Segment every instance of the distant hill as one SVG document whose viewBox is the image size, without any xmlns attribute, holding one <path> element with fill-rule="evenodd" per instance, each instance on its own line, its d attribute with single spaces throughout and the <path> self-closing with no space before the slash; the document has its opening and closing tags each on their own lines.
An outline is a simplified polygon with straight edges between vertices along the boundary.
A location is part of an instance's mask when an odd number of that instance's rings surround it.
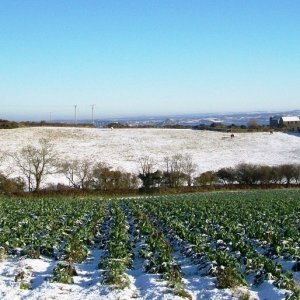
<svg viewBox="0 0 300 300">
<path fill-rule="evenodd" d="M 100 119 L 96 119 L 93 125 L 91 121 L 87 119 L 79 120 L 76 126 L 73 120 L 57 120 L 50 122 L 43 121 L 39 122 L 33 122 L 29 121 L 25 122 L 13 122 L 6 120 L 0 120 L 0 128 L 10 128 L 40 126 L 63 127 L 73 126 L 82 127 L 101 127 L 128 128 L 133 127 L 146 128 L 150 127 L 163 128 L 187 128 L 202 125 L 209 125 L 213 123 L 217 123 L 226 125 L 247 126 L 248 122 L 254 120 L 258 124 L 264 126 L 269 124 L 269 118 L 272 116 L 300 116 L 300 110 L 294 110 L 290 111 L 284 111 L 276 112 L 272 111 L 252 112 L 228 113 L 207 113 L 174 115 L 156 116 L 140 116 Z"/>
<path fill-rule="evenodd" d="M 233 113 L 205 114 L 189 114 L 185 115 L 163 116 L 153 116 L 117 118 L 107 120 L 99 119 L 95 121 L 97 127 L 107 127 L 108 124 L 115 123 L 123 124 L 127 127 L 166 127 L 183 126 L 181 127 L 190 126 L 196 126 L 200 124 L 206 125 L 210 125 L 212 123 L 221 123 L 225 125 L 229 125 L 234 124 L 238 126 L 247 125 L 249 121 L 254 120 L 260 125 L 269 125 L 269 117 L 276 115 L 285 115 L 300 116 L 300 110 L 292 110 L 294 111 L 271 112 L 255 112 L 237 113 Z"/>
</svg>

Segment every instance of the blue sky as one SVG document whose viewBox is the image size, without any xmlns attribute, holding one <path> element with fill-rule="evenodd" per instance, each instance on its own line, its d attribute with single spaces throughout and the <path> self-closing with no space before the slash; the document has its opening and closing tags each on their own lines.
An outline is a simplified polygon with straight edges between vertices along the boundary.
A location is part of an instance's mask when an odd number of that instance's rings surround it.
<svg viewBox="0 0 300 300">
<path fill-rule="evenodd" d="M 90 117 L 92 104 L 96 104 L 95 116 L 100 117 L 194 113 L 300 109 L 300 1 L 257 0 L 214 0 L 198 1 L 154 0 L 119 1 L 83 0 L 0 0 L 0 118 L 21 119 L 48 119 L 51 111 L 53 118 L 72 118 L 75 104 L 78 104 L 78 118 Z"/>
</svg>

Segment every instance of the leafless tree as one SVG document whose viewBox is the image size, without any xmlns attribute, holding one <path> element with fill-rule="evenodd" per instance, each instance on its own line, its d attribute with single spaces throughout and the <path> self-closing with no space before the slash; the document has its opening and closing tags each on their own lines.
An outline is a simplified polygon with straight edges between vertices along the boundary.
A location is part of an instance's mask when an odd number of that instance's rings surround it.
<svg viewBox="0 0 300 300">
<path fill-rule="evenodd" d="M 146 157 L 140 157 L 138 161 L 138 163 L 139 173 L 143 175 L 144 176 L 146 175 L 154 172 L 154 163 L 153 159 L 148 156 L 144 156 Z"/>
<path fill-rule="evenodd" d="M 250 119 L 247 124 L 248 128 L 253 129 L 258 129 L 260 126 L 256 120 L 254 119 Z"/>
<path fill-rule="evenodd" d="M 186 155 L 178 154 L 172 155 L 174 156 L 164 158 L 165 165 L 164 178 L 164 182 L 167 186 L 178 187 L 186 184 L 191 187 L 194 173 L 196 170 L 196 165 L 193 161 L 191 156 L 187 154 Z"/>
<path fill-rule="evenodd" d="M 193 161 L 191 156 L 187 154 L 183 156 L 182 166 L 183 172 L 186 176 L 187 181 L 187 185 L 190 186 L 192 185 L 193 176 L 196 170 L 197 166 Z"/>
<path fill-rule="evenodd" d="M 17 167 L 22 175 L 26 179 L 29 190 L 39 190 L 42 182 L 45 176 L 56 173 L 57 171 L 55 165 L 57 159 L 57 155 L 54 149 L 53 144 L 48 140 L 43 138 L 39 140 L 39 145 L 36 147 L 29 145 L 23 147 L 19 153 L 15 153 L 11 155 Z"/>
<path fill-rule="evenodd" d="M 89 187 L 91 183 L 93 175 L 93 165 L 91 161 L 87 160 L 80 161 L 78 160 L 73 160 L 69 161 L 65 161 L 60 164 L 60 172 L 63 173 L 68 180 L 70 185 L 75 188 L 81 189 L 85 189 Z"/>
<path fill-rule="evenodd" d="M 174 187 L 178 187 L 183 185 L 186 179 L 186 175 L 184 172 L 185 165 L 184 160 L 184 156 L 181 154 L 176 154 L 171 157 L 165 157 L 164 160 L 166 165 L 166 169 L 164 173 L 164 184 L 168 186 Z M 187 163 L 186 166 L 187 168 Z"/>
<path fill-rule="evenodd" d="M 105 190 L 110 189 L 108 188 L 110 185 L 110 181 L 111 179 L 109 175 L 111 172 L 111 167 L 107 164 L 103 162 L 98 162 L 93 169 L 93 185 L 96 189 Z"/>
<path fill-rule="evenodd" d="M 162 175 L 161 171 L 157 170 L 155 170 L 155 164 L 153 160 L 153 159 L 148 156 L 144 156 L 146 157 L 141 157 L 138 162 L 139 164 L 139 173 L 138 177 L 142 182 L 142 188 L 144 191 L 148 191 L 152 188 L 156 187 L 160 185 L 162 179 L 161 176 Z"/>
</svg>

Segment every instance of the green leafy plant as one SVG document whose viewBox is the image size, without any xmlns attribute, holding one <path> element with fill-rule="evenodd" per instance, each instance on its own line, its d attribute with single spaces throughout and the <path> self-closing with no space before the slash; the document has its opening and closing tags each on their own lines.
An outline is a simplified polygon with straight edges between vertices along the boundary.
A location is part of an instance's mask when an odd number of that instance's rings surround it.
<svg viewBox="0 0 300 300">
<path fill-rule="evenodd" d="M 66 262 L 61 262 L 57 264 L 57 265 L 53 270 L 53 276 L 51 280 L 51 281 L 56 282 L 67 284 L 71 284 L 74 283 L 73 276 L 77 276 L 77 273 L 75 268 L 73 265 L 73 264 Z"/>
</svg>

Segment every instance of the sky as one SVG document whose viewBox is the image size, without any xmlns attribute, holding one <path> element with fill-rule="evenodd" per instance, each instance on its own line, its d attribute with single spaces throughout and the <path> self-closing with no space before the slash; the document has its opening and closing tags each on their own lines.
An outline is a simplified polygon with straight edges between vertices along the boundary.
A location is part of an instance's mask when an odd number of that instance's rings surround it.
<svg viewBox="0 0 300 300">
<path fill-rule="evenodd" d="M 93 103 L 95 118 L 149 115 L 164 115 L 226 112 L 294 110 L 300 108 L 300 0 L 274 0 L 126 0 L 0 0 L 0 119 L 42 120 L 73 118 L 76 104 L 78 118 L 91 118 Z"/>
</svg>

